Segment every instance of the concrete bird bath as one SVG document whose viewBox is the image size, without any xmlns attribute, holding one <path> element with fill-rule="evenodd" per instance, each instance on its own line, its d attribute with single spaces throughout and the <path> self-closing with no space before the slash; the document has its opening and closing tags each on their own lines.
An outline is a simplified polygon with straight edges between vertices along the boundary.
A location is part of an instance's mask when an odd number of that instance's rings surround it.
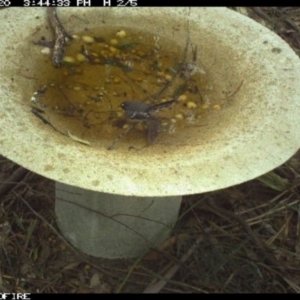
<svg viewBox="0 0 300 300">
<path fill-rule="evenodd" d="M 58 10 L 61 21 L 72 34 L 84 27 L 97 27 L 116 23 L 118 27 L 135 28 L 138 23 L 139 29 L 167 38 L 174 37 L 178 46 L 184 48 L 186 37 L 186 19 L 190 19 L 189 37 L 198 48 L 198 60 L 211 78 L 216 98 L 223 97 L 223 92 L 235 90 L 243 79 L 243 83 L 230 106 L 214 111 L 203 127 L 192 127 L 178 134 L 159 137 L 156 143 L 137 152 L 128 150 L 128 144 L 121 142 L 115 150 L 109 151 L 104 147 L 88 147 L 58 133 L 35 117 L 30 111 L 30 98 L 38 86 L 37 72 L 50 58 L 40 55 L 40 48 L 32 45 L 32 40 L 43 35 L 50 37 L 50 31 L 46 29 L 46 10 L 40 8 L 0 10 L 1 24 L 0 106 L 0 144 L 1 154 L 29 170 L 56 181 L 56 214 L 59 227 L 68 240 L 75 246 L 90 255 L 107 258 L 134 257 L 142 254 L 168 237 L 178 215 L 182 195 L 201 193 L 224 188 L 250 180 L 263 174 L 282 164 L 296 152 L 300 144 L 299 116 L 300 110 L 300 60 L 282 39 L 266 28 L 246 17 L 225 8 L 191 8 L 189 16 L 187 8 L 108 8 L 64 8 Z"/>
</svg>

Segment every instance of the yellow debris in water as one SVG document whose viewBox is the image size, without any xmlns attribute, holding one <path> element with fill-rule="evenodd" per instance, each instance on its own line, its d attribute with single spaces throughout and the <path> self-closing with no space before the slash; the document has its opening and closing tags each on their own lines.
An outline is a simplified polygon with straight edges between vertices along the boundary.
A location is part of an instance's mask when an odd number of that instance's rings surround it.
<svg viewBox="0 0 300 300">
<path fill-rule="evenodd" d="M 89 36 L 82 36 L 82 40 L 86 43 L 93 43 L 95 40 L 93 37 Z"/>
<path fill-rule="evenodd" d="M 79 53 L 76 55 L 76 58 L 78 62 L 82 62 L 86 61 L 86 58 L 83 54 Z"/>
<path fill-rule="evenodd" d="M 118 44 L 118 40 L 116 39 L 111 39 L 110 42 L 111 45 L 117 45 Z"/>
<path fill-rule="evenodd" d="M 221 106 L 218 104 L 212 106 L 214 107 L 212 108 L 217 109 L 221 109 Z"/>
<path fill-rule="evenodd" d="M 127 35 L 126 32 L 127 31 L 121 30 L 117 32 L 116 35 L 118 37 L 123 38 Z"/>
<path fill-rule="evenodd" d="M 194 102 L 190 101 L 186 104 L 187 108 L 188 108 L 192 109 L 197 107 L 197 104 Z"/>
<path fill-rule="evenodd" d="M 176 113 L 175 118 L 179 119 L 183 119 L 184 118 L 182 114 L 177 114 Z"/>
<path fill-rule="evenodd" d="M 172 76 L 168 74 L 166 76 L 165 74 L 165 78 L 167 81 L 171 81 L 172 80 Z"/>
<path fill-rule="evenodd" d="M 119 53 L 119 50 L 117 48 L 113 47 L 109 47 L 109 50 L 114 54 Z"/>
<path fill-rule="evenodd" d="M 65 56 L 64 55 L 63 60 L 64 63 L 75 64 L 75 58 L 74 58 L 70 56 Z"/>
<path fill-rule="evenodd" d="M 183 94 L 179 96 L 178 99 L 179 101 L 183 101 L 187 100 L 187 96 L 184 94 Z"/>
<path fill-rule="evenodd" d="M 51 49 L 48 47 L 46 47 L 42 49 L 41 52 L 41 53 L 49 55 L 51 53 Z"/>
<path fill-rule="evenodd" d="M 123 117 L 124 113 L 120 111 L 118 111 L 117 114 L 118 117 Z"/>
</svg>

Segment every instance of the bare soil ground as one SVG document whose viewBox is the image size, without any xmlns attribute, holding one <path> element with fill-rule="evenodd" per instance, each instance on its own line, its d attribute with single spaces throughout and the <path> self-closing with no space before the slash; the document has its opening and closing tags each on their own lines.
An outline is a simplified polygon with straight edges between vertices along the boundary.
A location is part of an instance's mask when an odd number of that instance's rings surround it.
<svg viewBox="0 0 300 300">
<path fill-rule="evenodd" d="M 56 293 L 60 292 L 83 293 L 129 293 L 147 292 L 164 293 L 247 293 L 296 293 L 300 292 L 300 155 L 299 152 L 286 163 L 272 172 L 259 178 L 246 183 L 219 191 L 185 197 L 177 225 L 172 236 L 160 246 L 159 251 L 152 251 L 142 258 L 123 261 L 110 261 L 88 257 L 77 251 L 66 243 L 56 227 L 54 212 L 54 182 L 30 172 L 0 156 L 0 292 Z M 300 55 L 300 8 L 292 7 L 230 7 L 233 9 L 254 19 L 278 34 Z"/>
</svg>

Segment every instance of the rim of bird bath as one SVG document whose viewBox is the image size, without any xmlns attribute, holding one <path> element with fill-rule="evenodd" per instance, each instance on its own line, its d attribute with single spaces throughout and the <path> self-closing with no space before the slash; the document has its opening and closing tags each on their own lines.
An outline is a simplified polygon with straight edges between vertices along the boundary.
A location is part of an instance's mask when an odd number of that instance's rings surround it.
<svg viewBox="0 0 300 300">
<path fill-rule="evenodd" d="M 279 36 L 249 18 L 226 8 L 202 8 L 195 8 L 183 8 L 132 8 L 124 14 L 121 8 L 100 9 L 96 8 L 60 8 L 59 14 L 66 27 L 72 29 L 72 33 L 101 22 L 117 24 L 119 28 L 133 28 L 139 23 L 139 29 L 156 34 L 162 38 L 172 36 L 176 37 L 179 46 L 183 48 L 186 40 L 186 21 L 189 17 L 189 36 L 198 49 L 198 59 L 204 69 L 210 74 L 216 89 L 216 96 L 222 97 L 224 91 L 232 91 L 243 82 L 231 105 L 215 112 L 204 127 L 195 127 L 176 137 L 170 135 L 158 138 L 156 143 L 139 151 L 129 151 L 126 144 L 120 143 L 115 150 L 109 151 L 104 147 L 88 147 L 59 134 L 36 118 L 30 111 L 30 95 L 36 90 L 35 65 L 40 59 L 40 49 L 29 44 L 34 34 L 50 36 L 46 26 L 45 10 L 38 8 L 25 9 L 11 8 L 0 12 L 5 21 L 1 29 L 2 42 L 0 48 L 2 53 L 0 94 L 1 98 L 0 129 L 1 154 L 22 166 L 36 173 L 64 184 L 96 192 L 117 195 L 141 197 L 168 197 L 207 192 L 238 184 L 255 178 L 282 164 L 298 150 L 300 143 L 300 133 L 298 129 L 300 84 L 300 61 L 296 54 Z"/>
</svg>

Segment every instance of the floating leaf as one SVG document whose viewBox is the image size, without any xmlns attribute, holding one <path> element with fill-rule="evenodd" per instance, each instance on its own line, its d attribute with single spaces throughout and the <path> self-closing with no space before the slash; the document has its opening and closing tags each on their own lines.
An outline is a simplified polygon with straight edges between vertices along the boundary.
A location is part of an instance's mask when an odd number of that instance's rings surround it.
<svg viewBox="0 0 300 300">
<path fill-rule="evenodd" d="M 131 50 L 135 47 L 139 45 L 141 43 L 135 42 L 121 41 L 123 42 L 119 42 L 119 43 L 113 46 L 116 48 L 117 48 L 122 51 L 127 51 Z"/>
</svg>

